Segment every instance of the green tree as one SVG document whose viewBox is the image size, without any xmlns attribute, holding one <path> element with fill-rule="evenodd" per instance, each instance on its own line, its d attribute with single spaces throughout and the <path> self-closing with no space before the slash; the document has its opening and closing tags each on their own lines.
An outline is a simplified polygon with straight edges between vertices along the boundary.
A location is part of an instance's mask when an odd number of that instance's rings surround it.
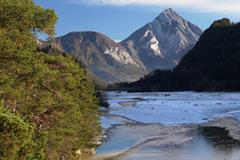
<svg viewBox="0 0 240 160">
<path fill-rule="evenodd" d="M 72 57 L 57 55 L 53 56 L 48 54 L 36 51 L 37 42 L 35 37 L 37 33 L 41 32 L 53 37 L 54 33 L 54 28 L 57 18 L 55 12 L 51 9 L 45 9 L 36 5 L 30 0 L 0 0 L 0 97 L 4 110 L 0 110 L 3 123 L 10 127 L 15 127 L 16 131 L 13 129 L 10 133 L 4 132 L 9 128 L 3 128 L 4 134 L 0 137 L 0 141 L 6 146 L 14 144 L 13 157 L 6 157 L 7 150 L 3 147 L 2 155 L 0 152 L 0 159 L 6 158 L 11 159 L 18 159 L 21 150 L 21 156 L 29 156 L 35 159 L 58 159 L 63 158 L 72 159 L 76 158 L 75 151 L 82 148 L 94 147 L 94 138 L 100 133 L 100 129 L 98 119 L 98 106 L 93 87 L 84 69 L 79 65 L 75 61 Z M 27 137 L 15 142 L 11 134 L 13 132 L 19 132 L 20 135 L 24 135 Z M 22 150 L 29 142 L 36 145 L 31 146 L 31 154 L 25 154 Z"/>
<path fill-rule="evenodd" d="M 213 28 L 216 27 L 228 27 L 234 25 L 231 21 L 231 20 L 227 18 L 225 18 L 218 20 L 214 21 L 210 28 L 213 27 Z"/>
</svg>

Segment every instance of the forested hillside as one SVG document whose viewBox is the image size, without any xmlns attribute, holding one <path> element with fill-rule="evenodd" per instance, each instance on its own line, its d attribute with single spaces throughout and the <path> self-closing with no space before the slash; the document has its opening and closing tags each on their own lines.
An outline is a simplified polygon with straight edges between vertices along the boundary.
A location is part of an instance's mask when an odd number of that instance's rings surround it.
<svg viewBox="0 0 240 160">
<path fill-rule="evenodd" d="M 73 58 L 59 54 L 54 54 L 50 55 L 36 50 L 37 45 L 36 34 L 43 33 L 54 36 L 54 27 L 58 17 L 52 9 L 45 9 L 36 5 L 30 0 L 1 0 L 0 5 L 0 103 L 0 160 L 15 160 L 32 159 L 36 160 L 45 159 L 76 159 L 76 150 L 94 147 L 94 139 L 99 133 L 100 129 L 98 119 L 98 104 L 93 87 L 83 68 L 77 64 Z"/>
<path fill-rule="evenodd" d="M 240 91 L 240 77 L 239 73 L 240 67 L 240 24 L 234 24 L 228 19 L 225 18 L 220 20 L 215 21 L 202 35 L 197 43 L 194 48 L 185 55 L 179 64 L 175 69 L 171 70 L 157 70 L 135 82 L 131 83 L 123 83 L 110 86 L 110 88 L 117 88 L 126 89 L 134 91 L 177 91 L 188 90 L 211 91 Z"/>
</svg>

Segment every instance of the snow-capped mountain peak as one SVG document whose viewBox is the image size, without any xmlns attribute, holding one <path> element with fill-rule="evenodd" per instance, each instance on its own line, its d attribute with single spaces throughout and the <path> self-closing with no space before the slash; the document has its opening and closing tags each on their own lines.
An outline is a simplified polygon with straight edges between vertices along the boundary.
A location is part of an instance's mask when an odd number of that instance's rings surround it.
<svg viewBox="0 0 240 160">
<path fill-rule="evenodd" d="M 157 69 L 171 69 L 176 66 L 180 60 L 195 44 L 199 38 L 202 32 L 202 30 L 196 26 L 186 20 L 177 13 L 172 9 L 170 8 L 165 10 L 157 17 L 154 20 L 138 30 L 131 35 L 125 40 L 120 43 L 128 49 L 126 50 L 133 52 L 132 54 L 138 55 L 146 68 L 150 71 Z"/>
<path fill-rule="evenodd" d="M 110 82 L 134 81 L 147 73 L 156 69 L 172 69 L 178 64 L 183 56 L 194 46 L 202 32 L 199 28 L 186 20 L 171 8 L 170 8 L 165 10 L 151 22 L 136 31 L 125 40 L 119 43 L 112 40 L 103 34 L 96 32 L 73 32 L 61 37 L 56 38 L 54 42 L 66 52 L 72 55 L 80 62 L 82 62 L 87 69 L 92 75 Z"/>
<path fill-rule="evenodd" d="M 180 17 L 173 9 L 169 8 L 165 10 L 154 20 L 157 20 L 163 22 L 167 22 L 175 20 L 175 21 L 179 20 Z"/>
</svg>

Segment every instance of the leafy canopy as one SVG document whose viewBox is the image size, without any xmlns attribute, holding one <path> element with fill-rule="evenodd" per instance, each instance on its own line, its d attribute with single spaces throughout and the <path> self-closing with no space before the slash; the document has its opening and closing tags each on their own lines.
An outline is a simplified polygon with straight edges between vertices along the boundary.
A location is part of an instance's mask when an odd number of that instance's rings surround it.
<svg viewBox="0 0 240 160">
<path fill-rule="evenodd" d="M 6 42 L 12 41 L 15 43 L 11 45 L 12 48 L 15 44 L 16 49 L 32 49 L 32 50 L 36 48 L 36 41 L 33 35 L 39 32 L 45 33 L 52 37 L 55 33 L 55 24 L 57 20 L 57 16 L 54 11 L 55 10 L 49 9 L 44 9 L 41 7 L 36 5 L 30 0 L 1 0 L 0 3 L 0 38 L 8 39 L 10 41 Z"/>
</svg>

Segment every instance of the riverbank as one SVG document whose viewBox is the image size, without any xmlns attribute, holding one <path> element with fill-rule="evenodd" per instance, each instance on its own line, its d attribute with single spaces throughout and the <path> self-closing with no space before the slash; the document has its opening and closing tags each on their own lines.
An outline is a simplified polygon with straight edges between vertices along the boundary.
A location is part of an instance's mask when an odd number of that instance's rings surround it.
<svg viewBox="0 0 240 160">
<path fill-rule="evenodd" d="M 137 93 L 115 92 L 107 92 L 108 98 L 109 108 L 105 110 L 101 120 L 103 128 L 105 128 L 106 142 L 98 148 L 96 156 L 91 159 L 98 160 L 118 159 L 123 160 L 141 160 L 145 159 L 156 160 L 162 159 L 167 160 L 221 160 L 223 158 L 230 160 L 234 160 L 240 157 L 239 137 L 240 133 L 239 118 L 240 102 L 238 93 L 206 93 L 184 92 L 160 93 Z"/>
<path fill-rule="evenodd" d="M 166 151 L 166 153 L 171 150 L 173 151 L 187 145 L 192 145 L 193 142 L 199 141 L 212 140 L 208 145 L 214 146 L 217 151 L 220 152 L 220 148 L 228 150 L 236 149 L 236 151 L 240 151 L 240 137 L 239 139 L 240 128 L 239 121 L 231 118 L 223 118 L 199 125 L 181 125 L 173 126 L 157 124 L 124 124 L 113 127 L 108 130 L 107 135 L 110 139 L 108 141 L 108 145 L 111 146 L 108 153 L 100 154 L 92 159 L 98 160 L 121 159 L 157 159 L 163 156 L 163 151 Z M 208 155 L 197 155 L 201 157 Z M 215 157 L 213 160 L 217 159 L 219 157 Z M 208 153 L 209 155 L 212 153 Z M 169 155 L 171 159 L 171 155 Z"/>
</svg>

